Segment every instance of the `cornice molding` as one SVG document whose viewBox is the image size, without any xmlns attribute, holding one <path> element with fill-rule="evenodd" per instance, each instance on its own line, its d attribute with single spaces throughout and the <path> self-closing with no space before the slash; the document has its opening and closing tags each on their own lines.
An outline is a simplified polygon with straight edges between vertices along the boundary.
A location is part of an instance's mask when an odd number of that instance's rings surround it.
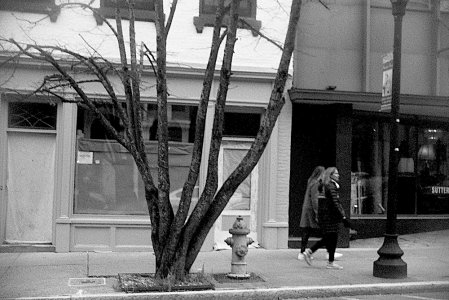
<svg viewBox="0 0 449 300">
<path fill-rule="evenodd" d="M 248 80 L 262 82 L 270 82 L 274 81 L 277 71 L 273 69 L 247 66 L 233 66 L 233 73 L 232 78 L 239 80 Z M 168 76 L 173 76 L 183 78 L 203 78 L 206 65 L 195 63 L 167 63 L 167 72 Z M 31 58 L 27 57 L 19 57 L 21 58 L 9 64 L 16 64 L 17 67 L 24 68 L 29 68 L 45 70 L 52 70 L 53 68 L 49 63 Z M 8 52 L 0 52 L 0 64 L 7 62 L 16 53 Z M 66 57 L 61 57 L 57 59 L 64 67 L 71 68 L 71 64 L 76 62 L 75 61 Z M 150 64 L 144 64 L 143 76 L 154 77 L 153 71 Z M 118 59 L 112 58 L 106 58 L 115 66 L 119 67 L 120 65 Z M 214 75 L 218 78 L 220 73 L 220 65 L 218 65 Z M 77 68 L 82 68 L 78 63 Z"/>
<path fill-rule="evenodd" d="M 338 103 L 380 105 L 381 101 L 381 93 L 354 92 L 348 91 L 331 91 L 308 89 L 303 89 L 293 88 L 288 91 L 292 103 L 315 103 L 319 102 L 324 104 L 333 103 Z M 431 96 L 423 95 L 401 94 L 400 97 L 401 105 L 406 105 L 429 106 L 449 108 L 449 96 Z"/>
</svg>

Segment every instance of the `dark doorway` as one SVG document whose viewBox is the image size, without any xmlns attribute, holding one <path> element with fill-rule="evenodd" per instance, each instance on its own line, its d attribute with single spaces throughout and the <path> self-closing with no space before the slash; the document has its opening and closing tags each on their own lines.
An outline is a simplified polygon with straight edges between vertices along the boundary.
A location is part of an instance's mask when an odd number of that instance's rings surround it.
<svg viewBox="0 0 449 300">
<path fill-rule="evenodd" d="M 328 105 L 294 104 L 293 109 L 291 152 L 291 161 L 289 207 L 289 247 L 296 248 L 290 241 L 298 240 L 301 235 L 300 230 L 300 219 L 306 186 L 308 178 L 316 166 L 321 165 L 325 167 L 336 166 L 342 175 L 341 183 L 342 187 L 341 192 L 342 203 L 345 209 L 347 205 L 349 215 L 351 143 L 351 120 L 350 115 L 352 110 L 351 106 L 343 105 Z M 339 239 L 345 239 L 344 236 Z M 318 231 L 315 235 L 319 235 Z"/>
</svg>

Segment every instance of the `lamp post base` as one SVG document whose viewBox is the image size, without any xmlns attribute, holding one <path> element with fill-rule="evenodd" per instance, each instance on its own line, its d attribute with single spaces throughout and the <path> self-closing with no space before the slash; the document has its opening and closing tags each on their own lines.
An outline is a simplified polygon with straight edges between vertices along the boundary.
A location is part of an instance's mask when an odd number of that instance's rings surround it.
<svg viewBox="0 0 449 300">
<path fill-rule="evenodd" d="M 398 235 L 394 234 L 385 234 L 384 242 L 381 248 L 377 251 L 380 256 L 378 260 L 374 262 L 373 267 L 373 274 L 375 277 L 386 278 L 403 278 L 407 277 L 407 264 L 400 258 L 404 254 L 399 246 L 397 240 Z"/>
</svg>

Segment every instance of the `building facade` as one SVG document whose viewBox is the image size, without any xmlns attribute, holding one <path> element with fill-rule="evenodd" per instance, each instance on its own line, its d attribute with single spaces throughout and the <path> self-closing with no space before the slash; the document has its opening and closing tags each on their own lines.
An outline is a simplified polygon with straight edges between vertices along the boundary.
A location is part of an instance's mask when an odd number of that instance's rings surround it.
<svg viewBox="0 0 449 300">
<path fill-rule="evenodd" d="M 290 245 L 294 245 L 300 238 L 299 221 L 292 213 L 300 211 L 307 178 L 316 165 L 337 166 L 340 172 L 342 201 L 359 237 L 381 236 L 385 233 L 388 187 L 390 136 L 391 123 L 389 110 L 381 107 L 382 97 L 388 97 L 391 92 L 391 70 L 386 63 L 393 50 L 394 21 L 390 0 L 342 1 L 323 1 L 327 8 L 316 1 L 304 1 L 298 32 L 295 58 L 293 87 L 289 92 L 293 107 L 292 112 L 291 174 L 290 185 L 289 232 Z M 444 0 L 409 0 L 402 24 L 402 46 L 399 133 L 399 150 L 397 198 L 397 229 L 399 234 L 449 228 L 449 177 L 447 147 L 449 140 L 449 50 L 449 2 Z M 349 233 L 344 230 L 341 245 L 349 245 Z"/>
<path fill-rule="evenodd" d="M 62 102 L 50 95 L 31 95 L 46 76 L 54 73 L 50 66 L 28 57 L 1 66 L 0 75 L 0 252 L 18 248 L 61 252 L 101 250 L 124 251 L 151 250 L 150 230 L 151 226 L 143 195 L 142 183 L 131 156 L 116 143 L 108 139 L 107 133 L 93 114 L 71 102 Z M 270 42 L 259 37 L 252 29 L 259 30 L 274 40 L 283 40 L 286 31 L 290 1 L 246 0 L 241 2 L 239 10 L 251 28 L 239 28 L 225 116 L 224 138 L 219 161 L 219 181 L 223 181 L 248 148 L 255 135 L 260 116 L 269 100 L 281 52 Z M 210 46 L 215 2 L 207 0 L 179 2 L 167 45 L 169 100 L 170 170 L 172 185 L 170 197 L 175 210 L 192 152 L 194 118 L 202 87 L 202 81 Z M 252 237 L 262 246 L 269 249 L 286 248 L 288 243 L 288 222 L 291 118 L 291 101 L 287 102 L 259 164 L 240 187 L 215 225 L 204 245 L 203 250 L 223 247 L 225 238 L 237 215 L 242 215 L 250 228 Z M 89 10 L 78 7 L 59 7 L 64 1 L 5 0 L 0 2 L 0 24 L 5 38 L 23 42 L 61 46 L 84 53 L 95 51 L 114 62 L 118 62 L 118 49 L 106 25 Z M 145 63 L 147 67 L 142 74 L 142 97 L 144 105 L 143 127 L 147 153 L 151 159 L 155 159 L 155 80 L 149 64 Z M 154 5 L 152 1 L 136 1 L 136 21 L 137 44 L 144 42 L 151 50 L 155 49 Z M 214 81 L 208 110 L 203 161 L 207 161 L 218 81 Z M 95 0 L 92 5 L 113 22 L 112 0 Z M 206 167 L 202 167 L 194 199 L 203 191 L 206 173 Z M 107 94 L 93 85 L 86 88 L 87 94 L 103 99 Z M 0 57 L 2 63 L 6 62 L 14 49 L 4 42 Z M 114 111 L 106 104 L 102 109 L 114 120 Z M 67 88 L 66 98 L 77 100 L 75 93 Z M 170 0 L 163 3 L 168 16 Z M 129 23 L 124 21 L 124 33 Z"/>
</svg>

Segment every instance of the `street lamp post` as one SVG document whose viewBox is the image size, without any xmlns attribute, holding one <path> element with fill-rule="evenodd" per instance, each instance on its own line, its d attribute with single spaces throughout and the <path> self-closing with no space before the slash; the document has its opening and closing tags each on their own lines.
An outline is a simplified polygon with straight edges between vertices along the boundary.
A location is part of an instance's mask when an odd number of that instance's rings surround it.
<svg viewBox="0 0 449 300">
<path fill-rule="evenodd" d="M 400 258 L 404 253 L 399 246 L 397 239 L 398 235 L 396 232 L 396 214 L 397 192 L 397 179 L 399 154 L 398 135 L 399 112 L 400 96 L 401 58 L 402 20 L 402 18 L 405 14 L 406 7 L 408 0 L 391 0 L 392 6 L 392 13 L 394 17 L 394 33 L 393 56 L 392 92 L 391 107 L 391 121 L 390 144 L 389 176 L 388 181 L 388 191 L 387 214 L 386 230 L 382 247 L 378 250 L 379 258 L 374 262 L 373 273 L 374 277 L 389 278 L 402 278 L 407 277 L 407 264 Z"/>
</svg>

